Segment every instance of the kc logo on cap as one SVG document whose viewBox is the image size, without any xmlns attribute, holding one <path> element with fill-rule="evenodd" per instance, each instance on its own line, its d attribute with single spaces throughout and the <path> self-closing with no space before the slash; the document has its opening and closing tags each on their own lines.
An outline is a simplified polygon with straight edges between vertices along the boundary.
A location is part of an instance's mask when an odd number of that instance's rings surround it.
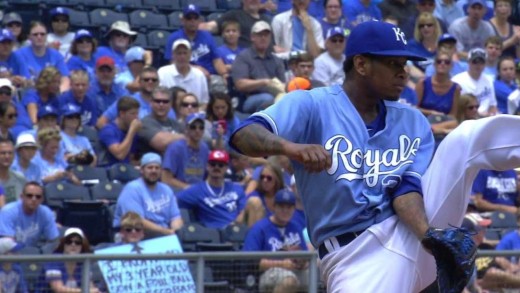
<svg viewBox="0 0 520 293">
<path fill-rule="evenodd" d="M 406 36 L 405 38 L 405 33 L 398 27 L 394 27 L 392 28 L 395 34 L 396 38 L 397 41 L 401 41 L 402 42 L 406 45 L 407 45 Z"/>
</svg>

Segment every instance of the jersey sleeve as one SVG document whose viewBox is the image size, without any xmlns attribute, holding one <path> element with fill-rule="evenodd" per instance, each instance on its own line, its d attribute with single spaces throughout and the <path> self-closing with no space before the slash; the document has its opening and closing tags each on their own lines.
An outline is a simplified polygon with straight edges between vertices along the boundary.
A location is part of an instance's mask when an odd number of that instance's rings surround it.
<svg viewBox="0 0 520 293">
<path fill-rule="evenodd" d="M 106 117 L 108 121 L 114 121 L 117 117 L 117 102 L 115 102 L 111 104 L 105 112 L 101 115 Z"/>
<path fill-rule="evenodd" d="M 163 163 L 162 162 L 162 167 L 170 172 L 174 176 L 178 173 L 179 165 L 178 163 L 176 164 L 177 153 L 178 149 L 176 146 L 176 143 L 171 143 L 167 148 L 164 154 Z"/>
<path fill-rule="evenodd" d="M 476 193 L 484 194 L 485 188 L 486 187 L 485 182 L 486 182 L 485 178 L 486 178 L 484 170 L 480 170 L 475 179 L 472 186 L 472 194 L 478 194 Z"/>
<path fill-rule="evenodd" d="M 51 241 L 56 239 L 59 237 L 59 233 L 55 220 L 53 212 L 48 208 L 46 208 L 42 211 L 44 211 L 44 216 L 43 220 L 44 228 L 44 233 L 47 241 Z"/>
<path fill-rule="evenodd" d="M 198 203 L 197 198 L 197 194 L 201 194 L 202 190 L 199 189 L 197 185 L 192 185 L 192 186 L 180 192 L 177 199 L 180 208 L 192 209 L 196 209 Z"/>
<path fill-rule="evenodd" d="M 108 148 L 113 144 L 118 144 L 122 142 L 119 140 L 119 136 L 110 124 L 102 128 L 99 136 L 100 140 L 105 147 Z"/>
</svg>

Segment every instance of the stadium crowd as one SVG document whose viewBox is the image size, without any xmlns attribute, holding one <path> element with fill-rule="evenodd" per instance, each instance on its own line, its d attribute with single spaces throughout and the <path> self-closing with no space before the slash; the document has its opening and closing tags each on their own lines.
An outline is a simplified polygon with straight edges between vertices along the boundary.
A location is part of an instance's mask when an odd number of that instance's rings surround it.
<svg viewBox="0 0 520 293">
<path fill-rule="evenodd" d="M 415 107 L 429 119 L 437 144 L 464 120 L 504 114 L 517 114 L 520 110 L 520 29 L 518 16 L 512 15 L 515 1 L 508 0 L 273 0 L 241 0 L 237 8 L 208 11 L 188 1 L 181 1 L 179 27 L 163 38 L 162 47 L 139 46 L 138 37 L 144 29 L 131 21 L 115 20 L 104 32 L 97 27 L 72 26 L 75 7 L 48 6 L 41 20 L 23 18 L 21 11 L 7 9 L 3 15 L 0 33 L 0 248 L 0 254 L 16 253 L 28 247 L 36 247 L 45 253 L 71 254 L 91 252 L 98 245 L 129 243 L 161 236 L 179 234 L 189 222 L 222 232 L 231 226 L 242 226 L 248 231 L 235 250 L 252 251 L 313 250 L 305 229 L 305 219 L 289 159 L 284 157 L 250 158 L 233 151 L 228 144 L 229 138 L 247 116 L 275 104 L 287 92 L 326 86 L 341 86 L 344 79 L 343 64 L 350 30 L 360 23 L 374 20 L 391 22 L 399 26 L 411 50 L 426 57 L 427 61 L 407 62 L 408 84 L 398 101 Z M 482 170 L 474 182 L 472 201 L 464 225 L 475 231 L 477 244 L 493 249 L 520 249 L 520 236 L 516 219 L 520 219 L 519 176 L 517 171 Z M 291 259 L 262 259 L 257 265 L 261 292 L 296 292 L 305 288 L 308 263 Z M 109 210 L 110 238 L 95 238 L 88 223 L 81 227 L 68 227 L 64 202 L 78 197 L 67 197 L 80 187 L 88 190 L 82 201 L 99 202 Z M 520 288 L 519 260 L 498 258 L 479 267 L 475 280 L 467 288 L 467 292 L 492 292 L 506 288 Z M 57 262 L 43 265 L 38 283 L 39 289 L 55 292 L 81 292 L 81 265 Z M 35 287 L 24 280 L 23 272 L 17 264 L 0 264 L 0 292 L 30 292 Z M 116 196 L 98 186 L 118 186 Z M 515 218 L 507 225 L 500 226 L 494 219 Z M 103 284 L 92 284 L 91 292 L 103 291 Z M 81 170 L 91 170 L 90 176 L 85 177 Z M 126 170 L 130 177 L 117 177 Z M 152 12 L 165 14 L 159 7 Z"/>
</svg>

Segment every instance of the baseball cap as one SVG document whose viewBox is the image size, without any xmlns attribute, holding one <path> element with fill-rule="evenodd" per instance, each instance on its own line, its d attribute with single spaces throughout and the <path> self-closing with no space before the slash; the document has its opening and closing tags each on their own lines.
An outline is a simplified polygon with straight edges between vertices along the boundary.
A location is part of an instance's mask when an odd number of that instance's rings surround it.
<svg viewBox="0 0 520 293">
<path fill-rule="evenodd" d="M 6 237 L 2 238 L 0 238 L 0 255 L 3 254 L 9 253 L 10 252 L 14 252 L 18 251 L 24 247 L 24 245 L 20 243 L 17 243 L 14 239 Z"/>
<path fill-rule="evenodd" d="M 115 67 L 115 63 L 113 59 L 111 57 L 107 56 L 103 56 L 99 58 L 98 58 L 96 62 L 96 68 L 101 68 L 99 67 L 107 66 L 111 68 L 113 68 Z"/>
<path fill-rule="evenodd" d="M 75 104 L 69 103 L 65 105 L 61 108 L 61 110 L 62 116 L 66 117 L 70 116 L 79 115 L 81 114 L 81 108 Z"/>
<path fill-rule="evenodd" d="M 60 15 L 64 15 L 68 17 L 69 17 L 69 13 L 68 9 L 67 9 L 63 7 L 54 7 L 50 12 L 51 17 L 54 17 Z"/>
<path fill-rule="evenodd" d="M 462 227 L 470 231 L 471 232 L 477 232 L 481 231 L 492 223 L 491 219 L 487 219 L 482 217 L 479 213 L 469 213 L 465 215 L 462 223 Z"/>
<path fill-rule="evenodd" d="M 130 27 L 129 23 L 125 21 L 115 21 L 111 26 L 109 30 L 106 34 L 105 37 L 109 36 L 111 32 L 116 31 L 118 31 L 130 36 L 134 37 L 137 36 L 137 32 L 131 30 Z"/>
<path fill-rule="evenodd" d="M 30 133 L 21 133 L 17 138 L 15 148 L 16 149 L 23 147 L 37 147 L 36 141 L 34 136 Z"/>
<path fill-rule="evenodd" d="M 329 28 L 326 33 L 326 38 L 327 40 L 332 37 L 337 36 L 341 36 L 345 37 L 345 33 L 343 29 L 341 27 L 337 26 L 334 27 L 330 28 Z"/>
<path fill-rule="evenodd" d="M 299 77 L 294 77 L 287 85 L 287 92 L 290 92 L 296 90 L 309 90 L 311 87 L 311 83 L 307 78 Z"/>
<path fill-rule="evenodd" d="M 479 4 L 483 6 L 483 7 L 487 7 L 485 1 L 483 0 L 470 0 L 466 3 L 468 3 L 468 7 L 470 7 L 474 5 Z"/>
<path fill-rule="evenodd" d="M 58 115 L 59 117 L 58 112 L 54 107 L 50 105 L 47 105 L 43 107 L 40 107 L 38 112 L 37 117 L 40 118 L 47 116 L 51 116 L 52 115 L 57 117 Z"/>
<path fill-rule="evenodd" d="M 356 26 L 351 32 L 349 36 L 349 43 L 346 49 L 346 58 L 361 54 L 368 54 L 380 56 L 387 56 L 406 57 L 410 60 L 419 61 L 423 61 L 427 59 L 408 50 L 408 48 L 405 34 L 399 27 L 389 23 L 378 21 L 366 21 Z"/>
<path fill-rule="evenodd" d="M 183 17 L 185 17 L 189 15 L 190 14 L 194 14 L 198 16 L 200 16 L 200 12 L 199 8 L 196 5 L 192 4 L 188 4 L 183 10 Z"/>
<path fill-rule="evenodd" d="M 485 61 L 487 57 L 487 54 L 485 50 L 481 48 L 473 48 L 475 49 L 471 49 L 468 54 L 468 61 L 471 62 L 478 59 L 483 59 L 481 60 Z"/>
<path fill-rule="evenodd" d="M 186 125 L 190 125 L 194 123 L 195 121 L 199 120 L 203 122 L 204 122 L 205 116 L 204 114 L 200 113 L 193 113 L 189 115 L 188 115 L 186 119 Z"/>
<path fill-rule="evenodd" d="M 5 87 L 9 87 L 13 92 L 15 89 L 15 88 L 10 80 L 6 78 L 0 78 L 0 88 Z"/>
<path fill-rule="evenodd" d="M 445 33 L 441 35 L 438 40 L 438 44 L 445 42 L 452 42 L 456 43 L 457 41 L 457 39 L 455 37 L 448 33 Z"/>
<path fill-rule="evenodd" d="M 189 41 L 185 39 L 179 39 L 175 41 L 172 46 L 172 51 L 174 51 L 181 45 L 186 47 L 186 48 L 191 50 L 191 45 Z"/>
<path fill-rule="evenodd" d="M 215 150 L 211 151 L 208 157 L 208 162 L 219 162 L 227 164 L 229 161 L 229 155 L 226 151 L 220 150 Z"/>
<path fill-rule="evenodd" d="M 85 29 L 81 29 L 77 31 L 74 38 L 74 41 L 76 41 L 82 38 L 93 38 L 93 36 L 90 31 L 89 31 Z"/>
<path fill-rule="evenodd" d="M 13 42 L 15 38 L 14 37 L 10 30 L 6 29 L 1 29 L 0 32 L 0 42 L 9 41 Z"/>
<path fill-rule="evenodd" d="M 276 204 L 286 204 L 295 205 L 296 201 L 296 199 L 294 193 L 287 189 L 282 189 L 278 191 L 277 191 L 275 195 L 274 202 Z"/>
<path fill-rule="evenodd" d="M 4 16 L 2 22 L 4 26 L 14 22 L 21 23 L 22 23 L 22 19 L 20 15 L 18 13 L 14 12 L 11 12 L 5 15 Z"/>
<path fill-rule="evenodd" d="M 78 228 L 72 227 L 74 228 L 69 228 L 65 231 L 64 236 L 65 237 L 71 236 L 75 234 L 83 238 L 85 237 L 83 231 L 79 228 Z"/>
<path fill-rule="evenodd" d="M 162 163 L 161 157 L 158 154 L 151 152 L 144 154 L 141 159 L 141 167 L 145 166 L 145 165 L 154 163 L 157 164 L 161 165 Z"/>
<path fill-rule="evenodd" d="M 130 63 L 136 61 L 140 61 L 144 62 L 144 54 L 145 52 L 143 48 L 139 47 L 135 46 L 137 47 L 132 47 L 126 51 L 125 56 L 124 58 L 126 63 Z"/>
<path fill-rule="evenodd" d="M 251 33 L 255 34 L 266 30 L 271 31 L 271 27 L 267 22 L 263 21 L 259 21 L 255 22 L 251 30 Z"/>
</svg>

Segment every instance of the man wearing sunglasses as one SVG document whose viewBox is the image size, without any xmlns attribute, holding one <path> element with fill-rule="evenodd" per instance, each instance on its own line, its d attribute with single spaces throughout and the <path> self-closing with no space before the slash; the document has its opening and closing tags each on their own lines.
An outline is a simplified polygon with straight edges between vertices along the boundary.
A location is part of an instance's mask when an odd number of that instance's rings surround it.
<svg viewBox="0 0 520 293">
<path fill-rule="evenodd" d="M 30 246 L 36 246 L 40 240 L 51 242 L 55 240 L 59 237 L 59 232 L 55 221 L 55 217 L 50 208 L 42 204 L 44 199 L 43 192 L 43 187 L 36 182 L 28 182 L 24 187 L 19 200 L 8 204 L 0 210 L 0 236 L 10 237 L 16 240 L 16 242 Z"/>
<path fill-rule="evenodd" d="M 313 78 L 322 82 L 327 86 L 338 84 L 342 84 L 345 77 L 343 69 L 343 63 L 345 59 L 344 53 L 346 45 L 346 39 L 344 30 L 340 27 L 332 27 L 327 31 L 325 45 L 326 51 L 319 55 L 314 61 L 315 69 L 312 76 Z"/>
<path fill-rule="evenodd" d="M 175 141 L 169 144 L 164 154 L 162 181 L 169 185 L 173 189 L 177 191 L 185 189 L 191 185 L 200 182 L 204 180 L 205 173 L 209 152 L 209 147 L 207 143 L 202 140 L 204 132 L 204 115 L 197 113 L 192 113 L 186 119 L 186 127 L 185 134 L 186 138 Z"/>
<path fill-rule="evenodd" d="M 197 218 L 203 226 L 211 228 L 221 229 L 231 224 L 243 222 L 244 208 L 246 203 L 246 199 L 243 187 L 230 181 L 225 181 L 225 175 L 228 168 L 229 161 L 229 157 L 228 153 L 222 150 L 215 150 L 209 153 L 207 168 L 207 180 L 197 183 L 179 193 L 178 197 L 179 207 L 193 210 Z"/>
</svg>

